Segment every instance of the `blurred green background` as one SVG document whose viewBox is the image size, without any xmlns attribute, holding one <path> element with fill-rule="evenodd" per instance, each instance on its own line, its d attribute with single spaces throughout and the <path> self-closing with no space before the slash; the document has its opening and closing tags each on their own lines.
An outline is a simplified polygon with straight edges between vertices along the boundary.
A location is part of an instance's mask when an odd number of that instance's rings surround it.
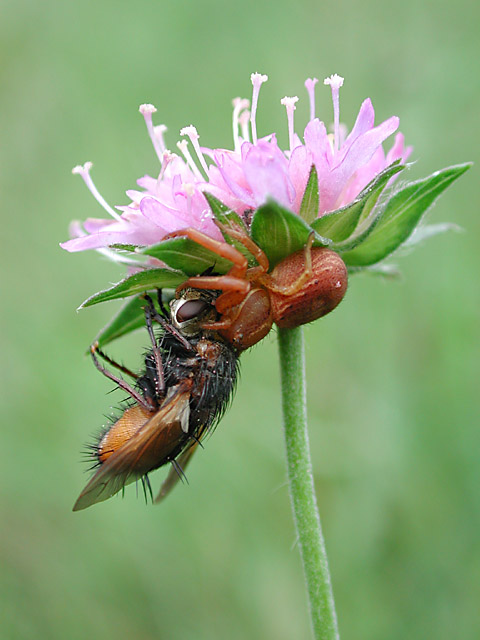
<svg viewBox="0 0 480 640">
<path fill-rule="evenodd" d="M 300 133 L 308 116 L 304 78 L 339 73 L 346 78 L 341 94 L 341 119 L 351 127 L 362 99 L 371 96 L 379 122 L 395 113 L 417 160 L 408 177 L 418 178 L 447 165 L 472 160 L 478 164 L 445 194 L 430 215 L 430 222 L 454 221 L 466 231 L 435 238 L 407 257 L 396 259 L 405 276 L 400 284 L 365 276 L 353 277 L 345 300 L 334 314 L 306 329 L 310 431 L 317 489 L 343 639 L 479 638 L 480 519 L 479 478 L 479 200 L 476 186 L 479 156 L 479 5 L 469 2 L 290 2 L 157 1 L 2 2 L 0 6 L 0 40 L 2 252 L 0 510 L 0 636 L 7 639 L 223 639 L 282 640 L 310 638 L 308 615 L 286 486 L 275 333 L 242 357 L 242 376 L 234 404 L 189 471 L 189 486 L 181 486 L 160 508 L 146 507 L 132 487 L 125 496 L 73 515 L 71 508 L 86 479 L 79 453 L 121 394 L 107 395 L 111 387 L 84 355 L 85 348 L 116 308 L 115 302 L 77 314 L 74 310 L 85 297 L 121 277 L 121 270 L 93 253 L 70 255 L 58 249 L 71 219 L 103 214 L 71 167 L 92 159 L 96 184 L 111 204 L 124 204 L 138 176 L 159 170 L 137 105 L 152 101 L 159 109 L 156 122 L 168 123 L 171 148 L 182 126 L 194 123 L 207 147 L 231 146 L 231 97 L 250 96 L 249 74 L 255 70 L 271 76 L 261 91 L 258 132 L 278 131 L 282 144 L 288 140 L 285 113 L 278 100 L 285 95 L 300 95 L 295 126 Z M 135 367 L 148 340 L 142 333 L 112 346 L 111 354 Z M 333 117 L 328 89 L 317 85 L 317 113 L 329 123 Z M 152 477 L 157 488 L 161 471 Z"/>
</svg>

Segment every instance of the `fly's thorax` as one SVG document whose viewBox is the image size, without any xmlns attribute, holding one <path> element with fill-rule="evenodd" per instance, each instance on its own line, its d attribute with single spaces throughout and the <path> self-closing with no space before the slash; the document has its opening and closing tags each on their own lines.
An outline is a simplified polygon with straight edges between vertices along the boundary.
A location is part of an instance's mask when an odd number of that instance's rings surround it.
<svg viewBox="0 0 480 640">
<path fill-rule="evenodd" d="M 224 348 L 220 342 L 204 337 L 197 341 L 196 347 L 195 347 L 199 356 L 210 364 L 215 365 L 220 357 L 222 357 Z"/>
</svg>

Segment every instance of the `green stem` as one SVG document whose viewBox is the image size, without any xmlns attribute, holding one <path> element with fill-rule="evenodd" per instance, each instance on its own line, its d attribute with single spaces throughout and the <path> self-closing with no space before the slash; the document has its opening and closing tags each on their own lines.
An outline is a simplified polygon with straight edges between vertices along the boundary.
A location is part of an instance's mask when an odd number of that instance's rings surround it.
<svg viewBox="0 0 480 640">
<path fill-rule="evenodd" d="M 309 601 L 313 632 L 316 640 L 339 640 L 338 627 L 325 547 L 315 494 L 308 438 L 306 408 L 305 362 L 302 328 L 279 330 L 279 346 L 284 424 L 288 473 L 291 501 L 302 560 Z"/>
</svg>

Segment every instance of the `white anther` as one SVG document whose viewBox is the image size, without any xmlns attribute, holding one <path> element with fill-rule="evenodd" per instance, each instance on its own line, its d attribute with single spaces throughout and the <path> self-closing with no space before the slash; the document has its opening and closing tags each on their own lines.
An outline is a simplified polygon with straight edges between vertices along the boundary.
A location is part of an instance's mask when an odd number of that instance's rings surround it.
<svg viewBox="0 0 480 640">
<path fill-rule="evenodd" d="M 180 135 L 184 135 L 188 136 L 195 150 L 197 156 L 203 169 L 208 177 L 208 167 L 198 142 L 199 138 L 199 135 L 196 129 L 193 125 L 188 125 L 190 126 L 185 127 L 180 130 Z"/>
<path fill-rule="evenodd" d="M 152 104 L 147 103 L 139 106 L 139 112 L 143 115 L 150 114 L 150 115 L 156 112 L 158 112 L 157 111 L 156 107 Z"/>
</svg>

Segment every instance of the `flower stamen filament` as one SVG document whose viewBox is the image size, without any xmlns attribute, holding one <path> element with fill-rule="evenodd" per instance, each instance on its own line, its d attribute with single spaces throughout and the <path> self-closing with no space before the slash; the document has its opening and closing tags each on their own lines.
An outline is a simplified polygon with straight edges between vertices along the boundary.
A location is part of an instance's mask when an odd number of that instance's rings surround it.
<svg viewBox="0 0 480 640">
<path fill-rule="evenodd" d="M 187 140 L 182 140 L 177 142 L 177 146 L 178 148 L 184 156 L 187 163 L 197 179 L 202 182 L 205 180 L 195 163 L 188 149 L 188 144 Z"/>
<path fill-rule="evenodd" d="M 180 135 L 184 135 L 188 136 L 195 150 L 196 154 L 205 173 L 208 178 L 208 170 L 208 166 L 198 143 L 199 137 L 198 133 L 196 129 L 193 125 L 190 125 L 185 127 L 180 130 Z"/>
<path fill-rule="evenodd" d="M 310 121 L 315 120 L 315 86 L 318 82 L 318 78 L 308 78 L 305 82 L 305 86 L 307 90 L 309 96 L 310 108 Z"/>
<path fill-rule="evenodd" d="M 232 101 L 234 109 L 233 112 L 233 130 L 234 150 L 236 153 L 240 153 L 240 145 L 239 132 L 240 118 L 243 113 L 247 110 L 250 104 L 248 100 L 237 97 Z"/>
<path fill-rule="evenodd" d="M 162 155 L 164 148 L 162 148 L 161 142 L 157 136 L 153 125 L 152 118 L 152 114 L 158 110 L 151 104 L 142 104 L 139 108 L 139 112 L 143 115 L 146 125 L 148 133 L 153 145 L 158 158 L 161 163 L 162 161 Z"/>
<path fill-rule="evenodd" d="M 325 85 L 330 85 L 332 93 L 332 97 L 334 112 L 334 153 L 337 153 L 339 149 L 339 143 L 340 139 L 339 130 L 339 88 L 343 85 L 344 79 L 340 76 L 334 73 L 333 75 L 325 79 L 324 82 Z"/>
<path fill-rule="evenodd" d="M 293 97 L 285 97 L 281 100 L 281 104 L 286 107 L 288 123 L 289 140 L 290 152 L 292 152 L 294 147 L 295 134 L 294 133 L 294 112 L 296 108 L 295 104 L 298 100 L 297 96 Z"/>
<path fill-rule="evenodd" d="M 121 217 L 105 200 L 101 195 L 95 185 L 90 175 L 90 170 L 93 166 L 92 162 L 87 162 L 83 165 L 78 165 L 72 169 L 72 174 L 79 174 L 83 179 L 89 190 L 97 201 L 105 210 L 111 216 L 118 221 L 121 221 Z"/>
<path fill-rule="evenodd" d="M 251 73 L 251 80 L 253 87 L 252 99 L 251 104 L 251 112 L 250 119 L 252 134 L 252 139 L 253 145 L 257 143 L 256 117 L 256 113 L 258 101 L 258 97 L 261 85 L 268 80 L 268 76 L 257 73 Z"/>
</svg>

